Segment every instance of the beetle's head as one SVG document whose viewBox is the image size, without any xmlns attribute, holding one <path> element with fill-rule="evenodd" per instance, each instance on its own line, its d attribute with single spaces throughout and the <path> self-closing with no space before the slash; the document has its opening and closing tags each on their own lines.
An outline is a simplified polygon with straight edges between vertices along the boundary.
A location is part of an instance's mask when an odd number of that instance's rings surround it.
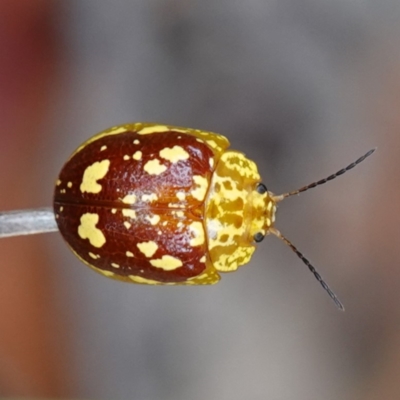
<svg viewBox="0 0 400 400">
<path fill-rule="evenodd" d="M 253 238 L 254 242 L 258 243 L 262 241 L 265 236 L 269 234 L 271 229 L 274 226 L 276 210 L 276 201 L 273 194 L 267 190 L 267 187 L 262 183 L 258 183 L 255 188 L 250 194 L 251 198 L 249 202 L 251 206 L 251 224 L 250 233 Z"/>
</svg>

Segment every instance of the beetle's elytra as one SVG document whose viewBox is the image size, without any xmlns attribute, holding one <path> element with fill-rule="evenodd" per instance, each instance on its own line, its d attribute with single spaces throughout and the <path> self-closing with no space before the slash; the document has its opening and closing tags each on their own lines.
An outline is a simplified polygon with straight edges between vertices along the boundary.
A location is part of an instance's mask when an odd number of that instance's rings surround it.
<svg viewBox="0 0 400 400">
<path fill-rule="evenodd" d="M 274 227 L 276 202 L 296 192 L 276 197 L 261 183 L 256 164 L 237 151 L 228 150 L 229 142 L 225 137 L 211 132 L 165 125 L 135 123 L 113 127 L 89 139 L 74 152 L 59 174 L 54 193 L 54 210 L 59 230 L 75 255 L 90 267 L 106 276 L 132 283 L 182 285 L 214 284 L 220 280 L 220 272 L 233 271 L 249 261 L 255 249 L 255 244 L 271 233 L 281 236 Z M 304 257 L 289 243 L 305 262 Z M 346 171 L 363 160 L 359 160 Z"/>
<path fill-rule="evenodd" d="M 249 261 L 254 249 L 254 235 L 265 235 L 274 220 L 275 205 L 267 191 L 256 191 L 260 179 L 256 165 L 242 154 L 234 151 L 227 151 L 229 143 L 225 137 L 209 132 L 166 126 L 139 123 L 114 127 L 90 139 L 75 152 L 61 171 L 56 185 L 54 202 L 56 217 L 61 233 L 74 252 L 81 260 L 106 276 L 131 282 L 153 284 L 212 284 L 218 282 L 220 271 L 232 271 Z"/>
</svg>

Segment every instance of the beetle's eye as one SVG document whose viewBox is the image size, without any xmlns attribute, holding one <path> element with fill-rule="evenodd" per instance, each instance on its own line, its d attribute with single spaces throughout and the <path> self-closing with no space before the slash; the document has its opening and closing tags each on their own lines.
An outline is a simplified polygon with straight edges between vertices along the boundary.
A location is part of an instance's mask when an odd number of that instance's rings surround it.
<svg viewBox="0 0 400 400">
<path fill-rule="evenodd" d="M 254 237 L 254 241 L 258 243 L 262 241 L 263 241 L 264 237 L 266 236 L 264 235 L 260 232 L 259 232 L 255 234 Z"/>
<path fill-rule="evenodd" d="M 256 188 L 256 190 L 259 194 L 263 194 L 267 192 L 268 191 L 267 188 L 263 183 L 259 183 Z"/>
</svg>

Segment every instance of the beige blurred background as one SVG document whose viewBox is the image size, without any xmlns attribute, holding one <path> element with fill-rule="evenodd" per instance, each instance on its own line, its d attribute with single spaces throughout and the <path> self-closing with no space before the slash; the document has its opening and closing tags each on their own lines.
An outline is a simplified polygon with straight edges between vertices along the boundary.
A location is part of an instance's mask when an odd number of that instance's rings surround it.
<svg viewBox="0 0 400 400">
<path fill-rule="evenodd" d="M 345 314 L 339 312 L 298 258 L 273 236 L 265 239 L 249 265 L 225 277 L 215 287 L 145 287 L 117 283 L 95 274 L 73 257 L 58 234 L 1 240 L 0 251 L 0 395 L 59 398 L 158 400 L 248 399 L 297 400 L 367 400 L 400 398 L 400 184 L 400 2 L 393 0 L 375 2 L 314 0 L 149 0 L 71 0 L 65 3 L 48 0 L 1 0 L 0 9 L 0 210 L 50 205 L 54 181 L 61 166 L 74 148 L 89 136 L 112 125 L 134 121 L 151 121 L 207 129 L 227 135 L 233 146 L 256 161 L 269 189 L 277 193 L 291 190 L 337 171 L 376 145 L 379 151 L 361 167 L 328 185 L 285 202 L 279 209 L 277 225 L 314 263 L 347 307 Z"/>
</svg>

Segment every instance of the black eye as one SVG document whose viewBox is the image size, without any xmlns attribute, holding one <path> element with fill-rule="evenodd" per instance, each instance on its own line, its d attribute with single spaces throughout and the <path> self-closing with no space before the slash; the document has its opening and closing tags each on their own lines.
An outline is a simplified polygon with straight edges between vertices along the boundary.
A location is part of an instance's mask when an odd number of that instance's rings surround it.
<svg viewBox="0 0 400 400">
<path fill-rule="evenodd" d="M 262 241 L 263 241 L 263 240 L 265 236 L 260 232 L 259 232 L 255 234 L 254 237 L 254 241 L 258 243 Z"/>
<path fill-rule="evenodd" d="M 263 194 L 267 192 L 267 188 L 263 183 L 259 183 L 256 188 L 256 190 L 259 194 Z"/>
</svg>

